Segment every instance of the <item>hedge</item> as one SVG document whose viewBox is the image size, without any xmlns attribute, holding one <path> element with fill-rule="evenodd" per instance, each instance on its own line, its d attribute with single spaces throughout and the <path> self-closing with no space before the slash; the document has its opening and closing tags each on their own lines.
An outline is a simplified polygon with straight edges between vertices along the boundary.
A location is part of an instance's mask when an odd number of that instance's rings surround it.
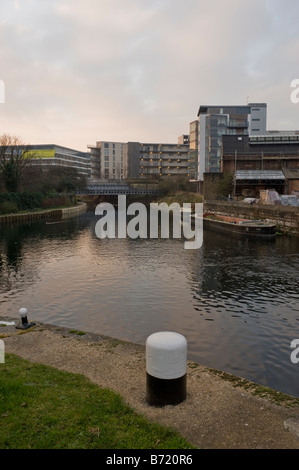
<svg viewBox="0 0 299 470">
<path fill-rule="evenodd" d="M 5 203 L 10 203 L 16 206 L 19 211 L 26 210 L 30 210 L 44 207 L 45 206 L 50 206 L 49 200 L 53 199 L 53 207 L 59 204 L 64 205 L 68 204 L 70 202 L 68 197 L 66 195 L 55 193 L 46 194 L 41 192 L 26 192 L 14 193 L 0 193 L 0 212 L 1 210 L 1 206 Z"/>
</svg>

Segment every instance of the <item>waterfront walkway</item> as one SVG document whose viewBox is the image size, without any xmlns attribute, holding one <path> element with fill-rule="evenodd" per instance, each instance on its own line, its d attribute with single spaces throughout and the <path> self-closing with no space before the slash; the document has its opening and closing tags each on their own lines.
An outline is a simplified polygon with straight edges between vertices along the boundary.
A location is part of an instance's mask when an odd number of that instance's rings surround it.
<svg viewBox="0 0 299 470">
<path fill-rule="evenodd" d="M 38 324 L 30 330 L 19 330 L 14 326 L 1 326 L 0 335 L 5 345 L 5 353 L 12 353 L 31 361 L 49 365 L 62 370 L 85 375 L 93 382 L 102 387 L 107 387 L 121 394 L 129 405 L 149 419 L 177 429 L 188 441 L 200 449 L 299 449 L 299 399 L 294 399 L 242 380 L 210 369 L 204 366 L 188 361 L 187 384 L 187 399 L 179 405 L 160 408 L 150 407 L 145 400 L 146 375 L 145 370 L 145 347 L 89 333 L 81 335 L 67 329 L 49 325 Z M 0 317 L 1 321 L 11 319 Z M 16 326 L 21 321 L 15 319 Z"/>
</svg>

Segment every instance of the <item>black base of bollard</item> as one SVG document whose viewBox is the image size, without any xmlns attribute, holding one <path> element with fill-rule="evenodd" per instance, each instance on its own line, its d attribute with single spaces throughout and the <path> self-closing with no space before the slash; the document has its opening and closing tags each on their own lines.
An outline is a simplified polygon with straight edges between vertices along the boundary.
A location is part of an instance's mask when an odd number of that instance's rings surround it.
<svg viewBox="0 0 299 470">
<path fill-rule="evenodd" d="M 154 377 L 147 373 L 146 374 L 146 400 L 149 405 L 158 407 L 162 407 L 168 405 L 176 405 L 182 402 L 186 399 L 186 374 L 179 378 L 173 379 L 163 379 Z"/>
<path fill-rule="evenodd" d="M 33 326 L 35 326 L 35 323 L 22 323 L 16 326 L 17 329 L 23 329 L 21 330 L 27 329 Z"/>
</svg>

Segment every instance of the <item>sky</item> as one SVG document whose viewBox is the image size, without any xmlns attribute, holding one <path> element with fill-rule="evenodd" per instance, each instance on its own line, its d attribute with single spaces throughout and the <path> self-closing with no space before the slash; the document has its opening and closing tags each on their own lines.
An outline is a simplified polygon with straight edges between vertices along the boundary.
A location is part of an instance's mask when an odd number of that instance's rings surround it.
<svg viewBox="0 0 299 470">
<path fill-rule="evenodd" d="M 7 133 L 19 136 L 27 144 L 56 144 L 84 151 L 101 140 L 122 142 L 135 141 L 146 143 L 176 143 L 180 135 L 189 133 L 190 122 L 195 120 L 200 105 L 245 105 L 249 102 L 264 102 L 268 105 L 267 129 L 290 130 L 299 129 L 299 104 L 291 101 L 291 82 L 299 77 L 299 0 L 1 0 L 0 9 L 0 134 Z"/>
</svg>

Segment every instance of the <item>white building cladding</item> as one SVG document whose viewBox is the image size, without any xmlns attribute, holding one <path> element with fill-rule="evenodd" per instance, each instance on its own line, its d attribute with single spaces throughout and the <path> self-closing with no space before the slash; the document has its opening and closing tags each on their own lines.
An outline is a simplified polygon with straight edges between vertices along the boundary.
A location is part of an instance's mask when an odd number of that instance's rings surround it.
<svg viewBox="0 0 299 470">
<path fill-rule="evenodd" d="M 127 143 L 118 142 L 98 141 L 95 146 L 89 146 L 91 153 L 91 176 L 93 180 L 121 180 L 127 177 Z"/>
<path fill-rule="evenodd" d="M 202 182 L 204 172 L 221 172 L 222 135 L 266 135 L 267 105 L 264 103 L 251 103 L 245 106 L 223 106 L 219 105 L 207 106 L 200 106 L 198 113 L 198 158 L 197 179 Z"/>
</svg>

